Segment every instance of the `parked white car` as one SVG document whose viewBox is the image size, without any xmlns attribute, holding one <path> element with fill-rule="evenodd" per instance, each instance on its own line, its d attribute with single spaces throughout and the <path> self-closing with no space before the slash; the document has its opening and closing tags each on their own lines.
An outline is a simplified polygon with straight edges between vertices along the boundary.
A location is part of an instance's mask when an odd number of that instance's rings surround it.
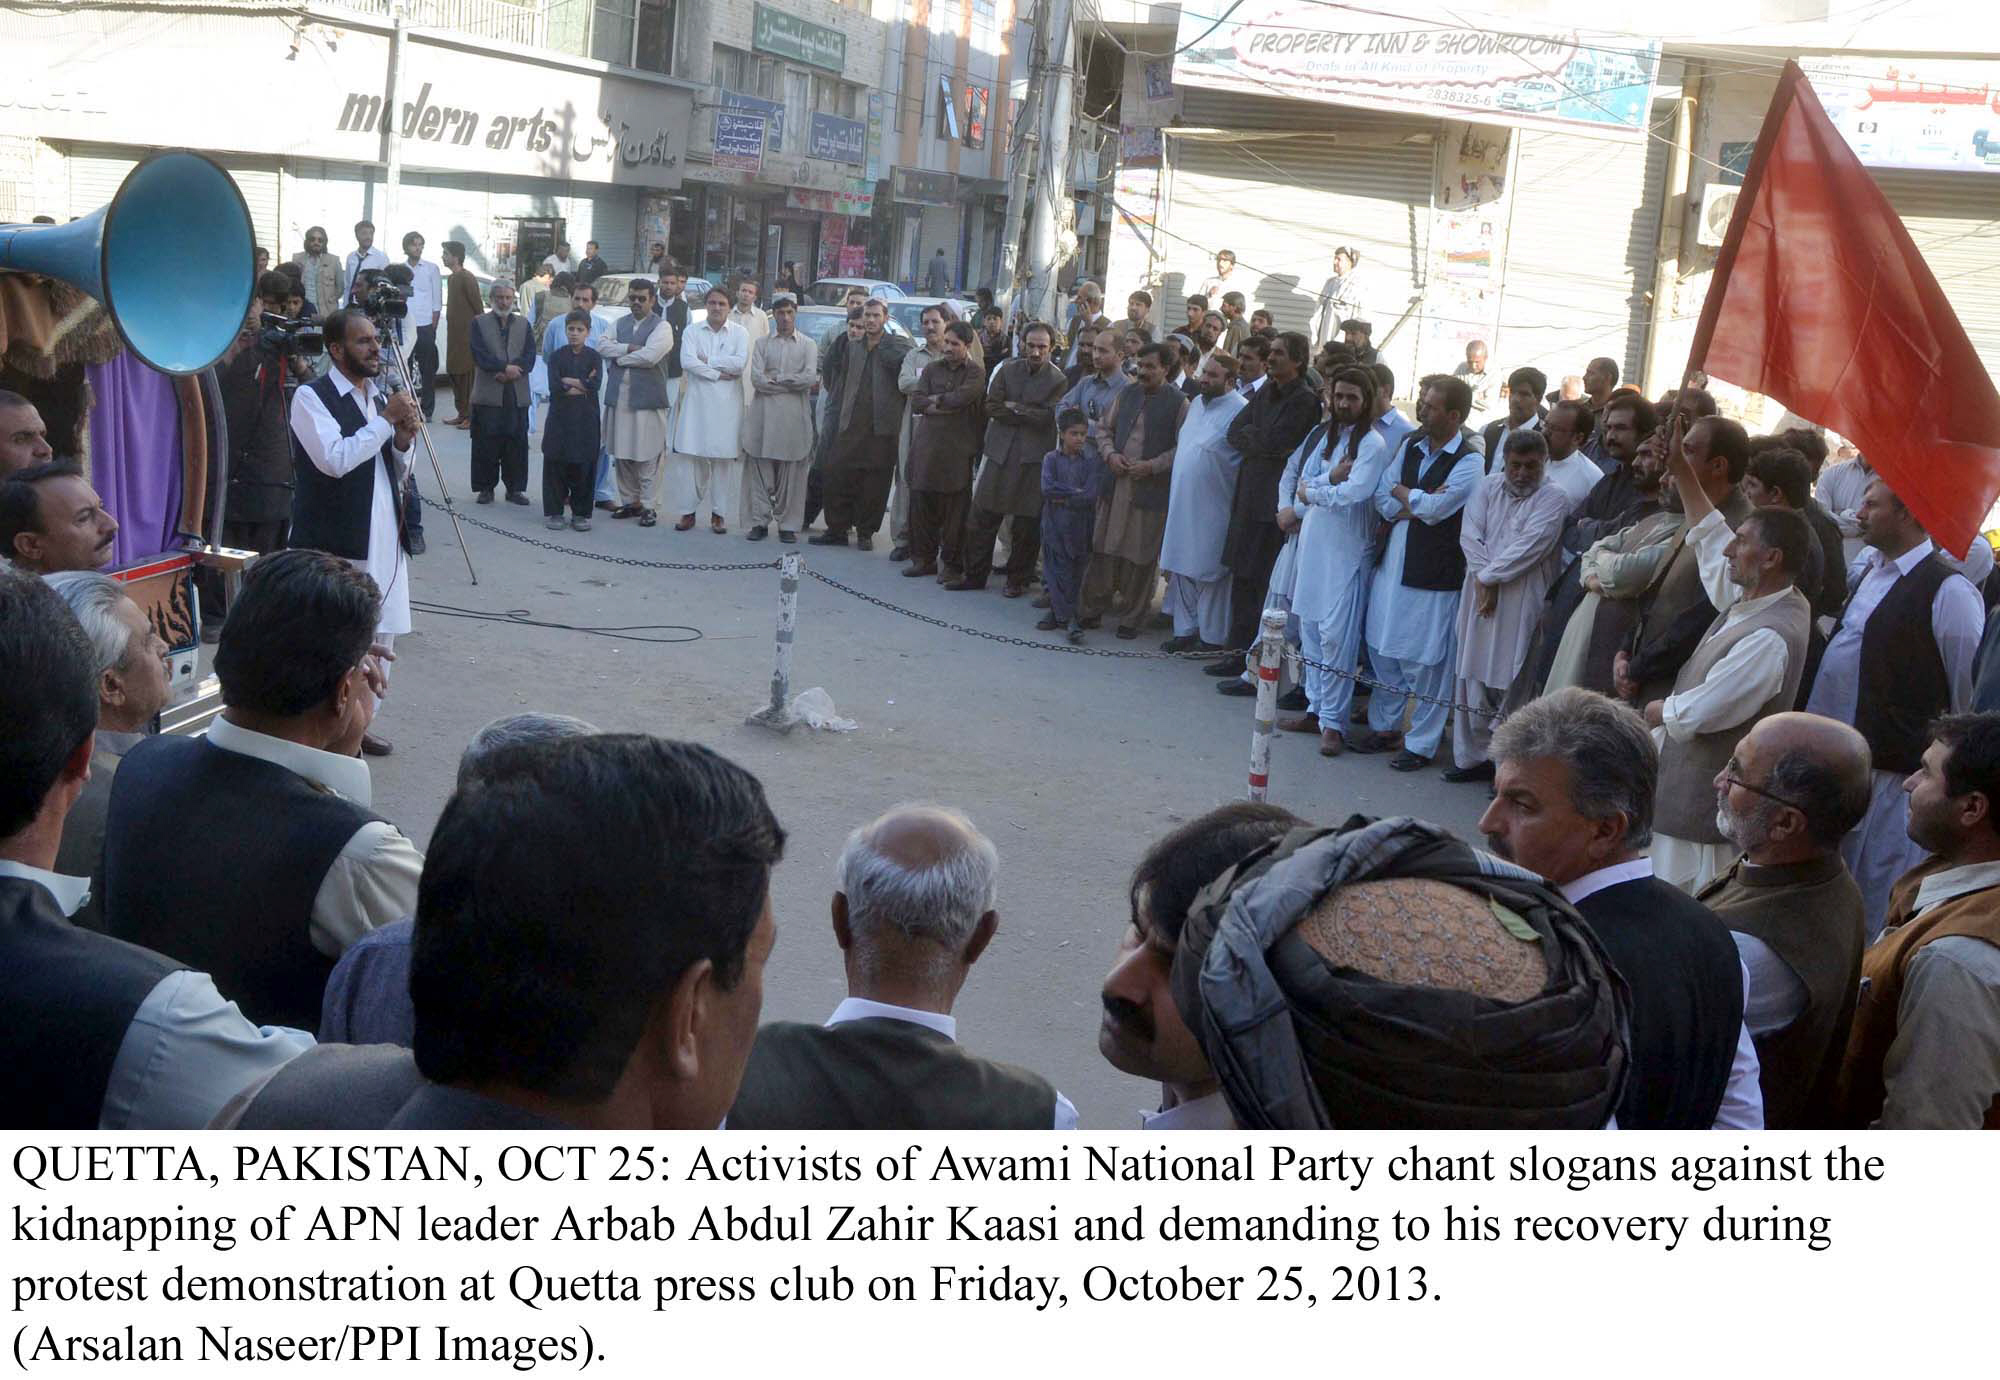
<svg viewBox="0 0 2000 1380">
<path fill-rule="evenodd" d="M 890 281 L 861 278 L 831 277 L 818 279 L 805 290 L 804 298 L 807 303 L 823 306 L 839 306 L 843 304 L 848 290 L 858 286 L 869 296 L 882 298 L 885 302 L 893 302 L 906 296 L 898 285 Z"/>
</svg>

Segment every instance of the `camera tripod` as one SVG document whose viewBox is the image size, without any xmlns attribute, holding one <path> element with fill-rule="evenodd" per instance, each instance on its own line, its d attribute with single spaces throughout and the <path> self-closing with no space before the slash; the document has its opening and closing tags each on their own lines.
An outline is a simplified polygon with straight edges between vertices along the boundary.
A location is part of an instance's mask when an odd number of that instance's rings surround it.
<svg viewBox="0 0 2000 1380">
<path fill-rule="evenodd" d="M 441 502 L 452 522 L 472 584 L 476 586 L 479 582 L 463 537 L 463 532 L 428 431 L 428 424 L 419 406 L 417 432 L 437 482 Z M 376 321 L 379 336 L 390 348 L 389 362 L 393 367 L 389 393 L 404 392 L 416 403 L 419 394 L 411 385 L 408 359 L 395 327 L 402 318 L 383 318 Z M 403 508 L 399 494 L 398 525 L 402 526 Z M 408 480 L 414 489 L 414 475 Z"/>
</svg>

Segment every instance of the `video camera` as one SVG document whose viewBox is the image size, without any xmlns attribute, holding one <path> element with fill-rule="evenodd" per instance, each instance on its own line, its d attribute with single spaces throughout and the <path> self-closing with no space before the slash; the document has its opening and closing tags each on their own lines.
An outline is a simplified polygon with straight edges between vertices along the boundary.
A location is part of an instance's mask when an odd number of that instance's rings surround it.
<svg viewBox="0 0 2000 1380">
<path fill-rule="evenodd" d="M 354 296 L 357 305 L 372 319 L 379 321 L 406 318 L 408 293 L 405 287 L 398 286 L 392 277 L 393 270 L 365 269 L 358 274 L 358 284 Z"/>
<path fill-rule="evenodd" d="M 259 344 L 273 354 L 312 359 L 324 351 L 324 330 L 319 320 L 304 317 L 288 318 L 278 313 L 266 311 L 259 316 Z"/>
</svg>

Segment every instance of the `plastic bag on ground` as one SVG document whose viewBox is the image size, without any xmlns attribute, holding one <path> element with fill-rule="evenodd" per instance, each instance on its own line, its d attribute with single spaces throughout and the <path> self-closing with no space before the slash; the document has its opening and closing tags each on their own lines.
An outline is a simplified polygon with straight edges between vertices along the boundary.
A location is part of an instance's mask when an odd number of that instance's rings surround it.
<svg viewBox="0 0 2000 1380">
<path fill-rule="evenodd" d="M 850 732 L 859 728 L 856 721 L 838 715 L 829 693 L 821 687 L 812 687 L 798 693 L 791 701 L 790 710 L 793 719 L 813 729 L 836 732 Z"/>
</svg>

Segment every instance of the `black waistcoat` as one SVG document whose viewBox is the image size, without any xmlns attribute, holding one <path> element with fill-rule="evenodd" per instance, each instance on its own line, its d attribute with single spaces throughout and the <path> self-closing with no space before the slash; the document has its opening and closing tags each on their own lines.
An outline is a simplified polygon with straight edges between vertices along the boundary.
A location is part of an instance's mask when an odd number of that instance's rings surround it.
<svg viewBox="0 0 2000 1380">
<path fill-rule="evenodd" d="M 44 886 L 22 878 L 0 876 L 0 971 L 6 974 L 7 1014 L 0 1026 L 0 1058 L 6 1062 L 8 1090 L 3 1124 L 13 1129 L 86 1130 L 98 1127 L 107 1083 L 132 1017 L 156 985 L 181 966 L 156 953 L 71 925 Z"/>
<path fill-rule="evenodd" d="M 1460 541 L 1463 507 L 1435 525 L 1416 518 L 1409 519 L 1401 583 L 1407 588 L 1459 591 L 1467 568 Z M 1406 488 L 1430 490 L 1441 487 L 1462 456 L 1467 443 L 1463 435 L 1434 459 L 1428 468 L 1419 472 L 1419 449 L 1426 439 L 1420 430 L 1406 438 L 1401 465 L 1401 482 Z"/>
<path fill-rule="evenodd" d="M 1869 743 L 1874 769 L 1908 773 L 1917 770 L 1929 741 L 1928 723 L 1950 709 L 1950 683 L 1933 628 L 1931 612 L 1936 593 L 1951 572 L 1934 551 L 1896 581 L 1869 616 L 1862 633 L 1855 726 Z"/>
<path fill-rule="evenodd" d="M 1631 990 L 1631 1075 L 1616 1113 L 1619 1129 L 1707 1129 L 1712 1125 L 1725 1093 L 1742 1024 L 1743 994 L 1741 960 L 1727 929 L 1711 911 L 1676 888 L 1650 877 L 1612 885 L 1575 903 Z"/>
<path fill-rule="evenodd" d="M 1123 390 L 1116 401 L 1117 415 L 1114 426 L 1114 441 L 1119 454 L 1124 454 L 1132 432 L 1143 416 L 1145 425 L 1142 454 L 1132 458 L 1149 460 L 1177 445 L 1179 414 L 1186 400 L 1172 388 L 1163 387 L 1149 398 L 1141 384 L 1135 382 Z M 1159 511 L 1167 507 L 1172 477 L 1170 473 L 1131 479 L 1133 507 L 1143 511 Z"/>
<path fill-rule="evenodd" d="M 728 1123 L 731 1129 L 871 1129 L 894 1130 L 1000 1129 L 1047 1130 L 1054 1126 L 1055 1090 L 1034 1073 L 968 1054 L 947 1035 L 895 1018 L 870 1018 L 829 1026 L 777 1022 L 760 1028 Z"/>
<path fill-rule="evenodd" d="M 289 546 L 321 550 L 351 560 L 367 559 L 377 469 L 375 464 L 359 465 L 338 479 L 326 475 L 311 462 L 294 436 L 292 444 L 295 485 Z M 331 372 L 307 385 L 317 394 L 346 437 L 360 432 L 367 424 L 352 396 L 338 390 Z M 379 461 L 393 484 L 396 472 L 389 443 L 384 445 Z"/>
<path fill-rule="evenodd" d="M 162 736 L 145 740 L 122 760 L 108 814 L 105 860 L 107 930 L 117 936 L 151 947 L 210 973 L 222 995 L 237 1002 L 252 1022 L 317 1030 L 324 986 L 335 962 L 314 948 L 309 931 L 312 906 L 325 874 L 359 827 L 379 817 L 278 765 L 213 746 L 204 740 Z"/>
</svg>

